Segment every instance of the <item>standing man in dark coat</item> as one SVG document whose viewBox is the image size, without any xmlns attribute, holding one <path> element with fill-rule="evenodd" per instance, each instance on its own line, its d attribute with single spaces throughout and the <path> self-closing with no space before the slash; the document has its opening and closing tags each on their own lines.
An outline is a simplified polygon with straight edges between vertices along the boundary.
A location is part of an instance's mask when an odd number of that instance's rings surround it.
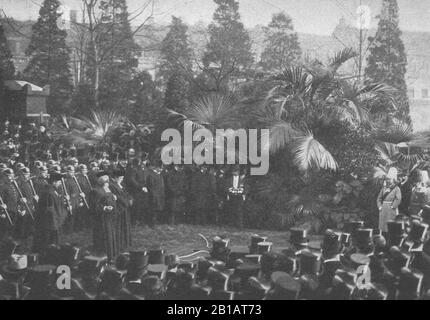
<svg viewBox="0 0 430 320">
<path fill-rule="evenodd" d="M 0 182 L 0 195 L 3 201 L 3 202 L 0 214 L 0 241 L 8 237 L 13 237 L 14 235 L 15 225 L 19 214 L 18 211 L 18 205 L 19 197 L 17 192 L 12 184 L 11 179 L 14 179 L 13 170 L 5 167 L 2 171 Z M 13 227 L 7 218 L 6 209 L 13 223 Z"/>
<path fill-rule="evenodd" d="M 147 224 L 151 226 L 155 225 L 160 219 L 164 211 L 165 205 L 165 194 L 164 171 L 161 165 L 152 165 L 151 164 L 147 181 L 148 181 L 148 187 L 150 203 L 150 209 L 147 215 Z"/>
<path fill-rule="evenodd" d="M 70 201 L 72 209 L 72 213 L 66 220 L 65 224 L 64 229 L 66 233 L 71 233 L 78 230 L 81 224 L 79 213 L 79 209 L 83 206 L 83 203 L 80 194 L 79 189 L 74 178 L 75 178 L 75 171 L 74 166 L 68 165 L 65 170 L 66 172 L 64 180 L 68 195 L 70 196 Z"/>
<path fill-rule="evenodd" d="M 65 197 L 61 184 L 62 175 L 57 173 L 52 173 L 49 178 L 48 184 L 41 193 L 37 206 L 35 226 L 36 228 L 34 242 L 34 251 L 42 254 L 48 246 L 52 244 L 58 244 L 60 241 L 60 230 L 67 216 L 67 211 L 65 205 Z"/>
<path fill-rule="evenodd" d="M 136 158 L 131 158 L 126 170 L 124 182 L 127 192 L 132 196 L 133 200 L 133 205 L 131 209 L 132 221 L 133 225 L 137 224 L 138 222 L 143 223 L 146 212 L 148 209 L 148 198 L 147 177 L 148 175 L 147 170 L 143 165 L 141 168 L 140 161 Z"/>
<path fill-rule="evenodd" d="M 92 191 L 90 199 L 91 209 L 94 213 L 94 227 L 93 232 L 94 250 L 98 253 L 103 253 L 107 255 L 109 262 L 114 262 L 119 252 L 119 246 L 117 236 L 117 230 L 116 226 L 117 216 L 117 197 L 112 192 L 109 186 L 109 177 L 106 172 L 102 171 L 98 173 L 98 186 Z"/>
<path fill-rule="evenodd" d="M 126 191 L 122 184 L 124 179 L 125 171 L 122 169 L 114 169 L 112 173 L 112 177 L 110 185 L 112 192 L 116 195 L 117 199 L 117 216 L 116 214 L 117 220 L 116 224 L 117 230 L 117 238 L 119 245 L 120 252 L 127 250 L 131 245 L 131 215 L 130 210 L 132 202 L 132 198 Z"/>
<path fill-rule="evenodd" d="M 189 200 L 193 223 L 198 224 L 206 224 L 212 219 L 211 214 L 214 214 L 216 207 L 216 184 L 215 175 L 208 170 L 207 166 L 202 165 L 192 173 L 190 185 Z"/>
<path fill-rule="evenodd" d="M 76 175 L 76 179 L 88 203 L 89 196 L 93 188 L 90 180 L 88 174 L 88 169 L 86 165 L 81 163 L 78 167 L 78 172 Z M 86 228 L 90 227 L 91 223 L 91 221 L 89 215 L 89 210 L 90 209 L 85 206 L 81 206 L 79 210 L 79 220 L 81 224 L 80 228 Z"/>
<path fill-rule="evenodd" d="M 36 176 L 33 181 L 33 184 L 37 195 L 39 195 L 39 199 L 41 193 L 45 188 L 48 184 L 48 179 L 49 175 L 48 172 L 48 168 L 45 166 L 41 166 L 38 170 L 38 172 Z"/>
<path fill-rule="evenodd" d="M 31 176 L 29 168 L 23 167 L 19 172 L 18 178 L 16 180 L 18 186 L 21 192 L 27 203 L 29 209 L 30 209 L 34 217 L 36 205 L 39 199 L 39 197 L 33 193 L 33 183 L 31 180 Z M 34 222 L 29 214 L 27 214 L 22 217 L 19 225 L 17 226 L 19 229 L 20 238 L 26 240 L 33 234 L 34 230 Z"/>
<path fill-rule="evenodd" d="M 188 193 L 188 183 L 186 175 L 182 166 L 176 165 L 166 174 L 166 192 L 169 214 L 169 223 L 172 224 L 184 222 L 186 197 Z"/>
</svg>

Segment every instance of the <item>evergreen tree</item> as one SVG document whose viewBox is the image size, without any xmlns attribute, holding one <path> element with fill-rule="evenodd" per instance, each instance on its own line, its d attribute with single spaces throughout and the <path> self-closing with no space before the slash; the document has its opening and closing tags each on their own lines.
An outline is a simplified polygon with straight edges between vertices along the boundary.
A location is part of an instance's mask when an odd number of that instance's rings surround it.
<svg viewBox="0 0 430 320">
<path fill-rule="evenodd" d="M 4 87 L 3 80 L 14 79 L 15 69 L 12 59 L 12 55 L 8 45 L 7 39 L 5 33 L 5 31 L 0 21 L 0 99 L 3 99 Z"/>
<path fill-rule="evenodd" d="M 13 57 L 10 50 L 5 33 L 5 31 L 0 21 L 0 79 L 5 80 L 9 79 L 13 79 L 15 73 L 15 69 L 14 64 L 12 60 Z"/>
<path fill-rule="evenodd" d="M 399 27 L 399 17 L 397 0 L 383 0 L 382 11 L 379 17 L 378 29 L 375 37 L 370 37 L 369 40 L 371 42 L 370 53 L 367 59 L 367 66 L 365 72 L 369 82 L 373 82 L 384 83 L 398 90 L 394 97 L 398 108 L 396 115 L 399 118 L 409 122 L 409 104 L 407 94 L 407 88 L 405 78 L 407 63 L 407 59 L 403 42 L 401 38 L 402 33 Z M 381 105 L 390 103 L 388 101 L 382 101 Z"/>
<path fill-rule="evenodd" d="M 301 50 L 297 34 L 294 30 L 291 18 L 282 12 L 273 15 L 272 19 L 268 26 L 264 28 L 265 36 L 265 47 L 261 57 L 261 66 L 269 71 L 281 71 L 285 68 L 297 62 L 301 56 Z"/>
<path fill-rule="evenodd" d="M 70 64 L 70 50 L 66 44 L 67 32 L 58 28 L 57 21 L 62 14 L 57 12 L 60 5 L 59 0 L 45 0 L 39 12 L 39 17 L 36 23 L 32 27 L 32 33 L 30 43 L 26 51 L 26 55 L 30 58 L 27 66 L 24 71 L 25 78 L 39 86 L 50 85 L 51 92 L 48 102 L 48 110 L 53 114 L 63 111 L 63 106 L 65 102 L 69 97 L 72 91 Z"/>
<path fill-rule="evenodd" d="M 187 33 L 188 27 L 183 23 L 181 19 L 172 16 L 172 21 L 168 32 L 161 44 L 161 61 L 159 69 L 159 75 L 165 84 L 164 105 L 167 108 L 182 112 L 188 104 L 190 90 L 189 77 L 192 77 L 192 51 L 190 47 Z"/>
<path fill-rule="evenodd" d="M 167 83 L 165 92 L 164 101 L 164 106 L 169 109 L 182 113 L 188 105 L 190 96 L 190 84 L 188 80 L 181 71 L 171 74 L 171 75 Z"/>
<path fill-rule="evenodd" d="M 203 59 L 203 63 L 207 74 L 211 77 L 214 83 L 212 90 L 219 91 L 232 80 L 243 77 L 253 62 L 253 58 L 251 50 L 251 40 L 240 19 L 239 8 L 239 3 L 235 0 L 213 0 L 217 4 L 217 8 L 213 16 L 213 20 L 209 27 L 209 39 Z"/>
<path fill-rule="evenodd" d="M 187 33 L 188 27 L 183 23 L 181 19 L 174 16 L 172 16 L 172 21 L 167 34 L 161 44 L 161 48 L 160 52 L 161 58 L 161 62 L 159 66 L 159 75 L 164 82 L 167 82 L 171 76 L 177 73 L 192 73 L 192 50 L 190 47 Z"/>
<path fill-rule="evenodd" d="M 128 82 L 132 80 L 133 75 L 138 65 L 138 58 L 141 53 L 141 48 L 135 43 L 130 23 L 126 2 L 125 0 L 108 0 L 100 2 L 101 18 L 101 22 L 97 37 L 98 61 L 96 63 L 100 73 L 99 88 L 100 92 L 98 105 L 103 108 L 110 109 L 127 108 L 129 103 L 127 95 L 128 88 L 127 87 Z M 88 70 L 94 70 L 94 66 Z"/>
<path fill-rule="evenodd" d="M 160 124 L 163 119 L 162 115 L 166 112 L 162 105 L 162 92 L 157 88 L 157 84 L 153 81 L 152 76 L 146 71 L 141 71 L 143 72 L 136 73 L 133 78 L 128 84 L 128 95 L 131 101 L 131 105 L 126 115 L 135 123 L 147 123 Z"/>
</svg>

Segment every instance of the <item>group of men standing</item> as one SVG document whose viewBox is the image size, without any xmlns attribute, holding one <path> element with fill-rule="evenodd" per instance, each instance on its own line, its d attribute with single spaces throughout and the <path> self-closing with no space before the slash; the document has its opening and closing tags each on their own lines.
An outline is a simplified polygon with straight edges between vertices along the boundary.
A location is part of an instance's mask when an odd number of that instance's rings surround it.
<svg viewBox="0 0 430 320">
<path fill-rule="evenodd" d="M 45 162 L 36 160 L 30 168 L 19 162 L 13 165 L 0 163 L 1 176 L 0 181 L 0 234 L 2 238 L 11 237 L 22 242 L 37 252 L 41 252 L 51 244 L 60 243 L 60 235 L 92 229 L 94 250 L 106 253 L 112 258 L 131 246 L 131 225 L 146 225 L 153 226 L 158 223 L 183 223 L 204 224 L 229 223 L 239 227 L 243 226 L 243 203 L 245 199 L 244 176 L 237 166 L 228 172 L 223 168 L 215 170 L 206 166 L 185 166 L 175 165 L 167 168 L 158 161 L 141 160 L 132 156 L 127 160 L 113 162 L 103 158 L 84 165 L 73 157 L 64 160 L 60 163 L 53 160 Z"/>
</svg>

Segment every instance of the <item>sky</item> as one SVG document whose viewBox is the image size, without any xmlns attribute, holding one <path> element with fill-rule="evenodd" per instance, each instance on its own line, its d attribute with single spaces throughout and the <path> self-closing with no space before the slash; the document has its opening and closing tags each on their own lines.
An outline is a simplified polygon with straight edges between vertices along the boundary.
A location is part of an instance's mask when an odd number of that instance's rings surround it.
<svg viewBox="0 0 430 320">
<path fill-rule="evenodd" d="M 342 16 L 351 24 L 355 24 L 357 20 L 357 9 L 361 4 L 370 7 L 370 25 L 374 27 L 377 23 L 376 17 L 379 13 L 382 0 L 239 0 L 241 18 L 246 27 L 252 27 L 259 24 L 267 25 L 274 13 L 284 11 L 292 17 L 295 29 L 299 32 L 330 35 Z M 210 23 L 216 6 L 213 0 L 154 0 L 154 21 L 160 23 L 168 23 L 173 15 L 180 17 L 187 23 L 192 24 L 199 22 Z M 430 0 L 398 0 L 400 11 L 400 25 L 403 30 L 430 32 Z M 19 19 L 36 19 L 42 0 L 0 0 L 0 6 L 7 15 Z M 130 13 L 142 8 L 147 0 L 127 0 Z M 66 7 L 78 10 L 83 0 L 60 0 Z M 147 18 L 149 9 L 138 18 L 142 19 Z"/>
</svg>

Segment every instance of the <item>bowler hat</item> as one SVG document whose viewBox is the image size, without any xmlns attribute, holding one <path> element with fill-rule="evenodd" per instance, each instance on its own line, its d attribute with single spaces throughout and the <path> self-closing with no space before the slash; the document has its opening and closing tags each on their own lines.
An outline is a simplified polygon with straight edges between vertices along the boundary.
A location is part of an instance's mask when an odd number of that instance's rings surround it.
<svg viewBox="0 0 430 320">
<path fill-rule="evenodd" d="M 257 253 L 258 247 L 257 248 L 258 243 L 263 242 L 265 242 L 267 239 L 267 237 L 261 236 L 257 234 L 255 234 L 251 235 L 249 250 L 249 253 Z"/>
</svg>

